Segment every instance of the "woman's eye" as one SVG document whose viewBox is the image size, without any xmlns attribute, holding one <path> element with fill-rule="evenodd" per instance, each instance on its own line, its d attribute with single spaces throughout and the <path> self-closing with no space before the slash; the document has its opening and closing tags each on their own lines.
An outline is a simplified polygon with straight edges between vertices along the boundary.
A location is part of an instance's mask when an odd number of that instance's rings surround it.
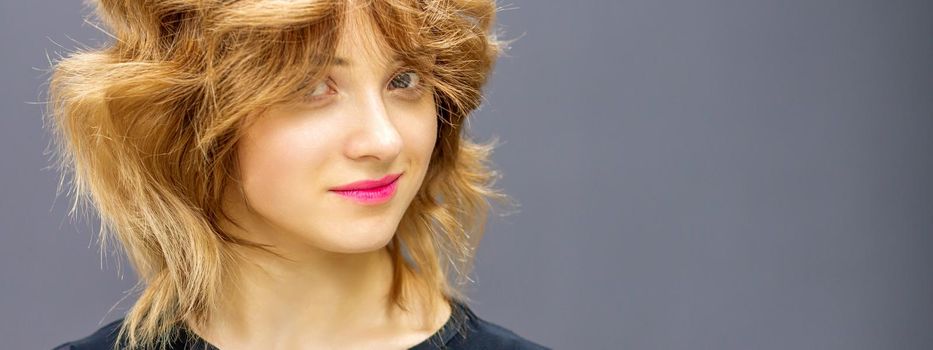
<svg viewBox="0 0 933 350">
<path fill-rule="evenodd" d="M 316 99 L 322 97 L 328 93 L 331 89 L 327 81 L 321 81 L 308 96 L 313 99 Z"/>
<path fill-rule="evenodd" d="M 420 82 L 420 77 L 417 72 L 411 71 L 406 71 L 395 76 L 389 83 L 389 87 L 393 89 L 405 89 L 416 88 Z"/>
<path fill-rule="evenodd" d="M 332 86 L 332 82 L 329 78 L 322 81 L 318 82 L 310 92 L 305 92 L 301 97 L 301 101 L 307 103 L 316 103 L 321 101 L 327 99 L 329 95 L 332 95 L 336 93 Z"/>
</svg>

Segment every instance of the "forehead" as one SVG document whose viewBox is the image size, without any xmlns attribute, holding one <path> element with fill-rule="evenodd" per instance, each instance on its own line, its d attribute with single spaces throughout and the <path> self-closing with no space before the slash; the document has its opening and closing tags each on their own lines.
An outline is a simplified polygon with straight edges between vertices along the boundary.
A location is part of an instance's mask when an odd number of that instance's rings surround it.
<svg viewBox="0 0 933 350">
<path fill-rule="evenodd" d="M 371 62 L 381 65 L 387 65 L 395 61 L 397 56 L 385 36 L 378 27 L 369 11 L 359 6 L 351 6 L 346 13 L 338 38 L 338 42 L 335 49 L 336 65 L 346 65 L 359 64 L 364 61 Z"/>
</svg>

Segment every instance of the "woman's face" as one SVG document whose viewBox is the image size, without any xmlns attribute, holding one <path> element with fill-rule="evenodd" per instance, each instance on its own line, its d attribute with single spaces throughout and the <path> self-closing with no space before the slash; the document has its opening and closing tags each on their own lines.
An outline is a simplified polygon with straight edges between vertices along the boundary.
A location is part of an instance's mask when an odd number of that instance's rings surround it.
<svg viewBox="0 0 933 350">
<path fill-rule="evenodd" d="M 419 83 L 419 74 L 405 68 L 391 57 L 389 49 L 380 43 L 373 25 L 361 15 L 353 15 L 344 29 L 336 50 L 337 64 L 330 70 L 328 81 L 321 82 L 307 98 L 290 105 L 275 106 L 248 127 L 238 147 L 242 186 L 252 210 L 233 210 L 235 219 L 245 222 L 249 239 L 288 249 L 299 249 L 309 245 L 325 251 L 345 253 L 372 251 L 383 247 L 393 236 L 404 213 L 423 181 L 435 143 L 437 123 L 433 90 Z M 364 180 L 374 180 L 401 173 L 392 196 L 377 203 L 367 203 L 339 194 L 333 188 Z"/>
</svg>

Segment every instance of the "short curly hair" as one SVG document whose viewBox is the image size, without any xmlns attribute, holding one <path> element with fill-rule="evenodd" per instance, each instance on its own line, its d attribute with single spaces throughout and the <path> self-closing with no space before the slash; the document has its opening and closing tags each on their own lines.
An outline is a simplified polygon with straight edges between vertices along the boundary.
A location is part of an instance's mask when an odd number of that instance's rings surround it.
<svg viewBox="0 0 933 350">
<path fill-rule="evenodd" d="M 387 248 L 394 258 L 392 301 L 404 309 L 412 296 L 431 304 L 431 295 L 468 299 L 460 287 L 471 271 L 475 248 L 480 241 L 492 202 L 515 204 L 493 185 L 500 176 L 489 163 L 496 141 L 483 144 L 471 141 L 462 125 L 469 114 L 481 105 L 481 91 L 504 45 L 492 29 L 496 8 L 494 0 L 381 0 L 359 1 L 321 0 L 292 1 L 274 0 L 102 0 L 94 2 L 96 13 L 113 39 L 101 48 L 78 50 L 54 63 L 49 86 L 49 123 L 52 127 L 62 181 L 71 173 L 72 215 L 79 206 L 93 207 L 101 219 L 100 234 L 105 248 L 111 237 L 119 242 L 140 277 L 139 297 L 128 313 L 118 336 L 128 349 L 162 348 L 184 322 L 206 322 L 217 302 L 223 280 L 231 278 L 232 245 L 256 246 L 224 231 L 218 223 L 227 217 L 221 206 L 223 189 L 237 177 L 236 147 L 246 121 L 272 106 L 306 94 L 333 63 L 338 35 L 349 11 L 365 11 L 394 51 L 410 66 L 426 73 L 425 82 L 433 86 L 438 118 L 438 137 L 424 181 Z"/>
</svg>

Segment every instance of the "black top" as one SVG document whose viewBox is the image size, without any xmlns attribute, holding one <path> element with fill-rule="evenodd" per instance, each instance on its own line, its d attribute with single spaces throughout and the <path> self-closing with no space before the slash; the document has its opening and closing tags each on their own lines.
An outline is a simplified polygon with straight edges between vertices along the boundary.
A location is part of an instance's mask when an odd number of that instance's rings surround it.
<svg viewBox="0 0 933 350">
<path fill-rule="evenodd" d="M 547 350 L 550 349 L 524 338 L 503 327 L 480 318 L 464 303 L 454 299 L 451 304 L 452 308 L 451 316 L 439 330 L 427 339 L 408 350 L 459 350 L 478 349 L 489 350 L 506 349 L 529 350 Z M 87 337 L 57 346 L 52 350 L 111 350 L 123 319 L 122 318 L 102 327 Z M 220 350 L 192 332 L 179 332 L 179 336 L 166 350 L 190 350 L 195 349 Z"/>
</svg>

